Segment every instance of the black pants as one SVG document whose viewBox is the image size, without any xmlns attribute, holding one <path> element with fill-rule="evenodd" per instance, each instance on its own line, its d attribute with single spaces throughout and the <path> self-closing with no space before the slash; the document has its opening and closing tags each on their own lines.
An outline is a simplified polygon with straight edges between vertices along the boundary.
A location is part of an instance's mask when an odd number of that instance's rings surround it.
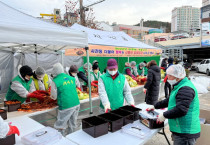
<svg viewBox="0 0 210 145">
<path fill-rule="evenodd" d="M 167 82 L 166 81 L 164 88 L 165 94 L 165 98 L 168 98 L 170 96 L 171 90 L 171 85 Z"/>
<path fill-rule="evenodd" d="M 196 138 L 193 138 L 189 139 L 185 137 L 178 136 L 173 134 L 172 137 L 173 137 L 174 145 L 195 145 L 196 143 Z"/>
</svg>

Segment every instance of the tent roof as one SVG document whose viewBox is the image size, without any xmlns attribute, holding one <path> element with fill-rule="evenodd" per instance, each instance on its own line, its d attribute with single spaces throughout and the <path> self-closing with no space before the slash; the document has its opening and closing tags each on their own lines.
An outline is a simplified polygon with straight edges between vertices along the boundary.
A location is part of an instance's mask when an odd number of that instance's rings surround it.
<svg viewBox="0 0 210 145">
<path fill-rule="evenodd" d="M 0 44 L 0 46 L 1 50 L 4 46 L 12 46 L 14 49 L 14 46 L 18 47 L 18 43 L 19 44 L 33 45 L 36 44 L 43 48 L 44 47 L 50 48 L 42 51 L 49 51 L 61 49 L 61 47 L 66 46 L 69 48 L 84 47 L 88 45 L 87 40 L 87 34 L 83 32 L 70 29 L 66 27 L 53 23 L 44 21 L 21 12 L 1 2 L 0 3 L 1 14 L 0 17 L 0 43 L 7 43 L 5 44 Z M 30 51 L 32 48 L 34 52 L 34 47 L 28 48 L 26 50 Z M 51 46 L 51 48 L 48 47 Z"/>
<path fill-rule="evenodd" d="M 156 47 L 150 46 L 137 40 L 133 38 L 121 31 L 119 32 L 112 32 L 97 30 L 92 29 L 82 26 L 78 24 L 74 24 L 71 28 L 71 29 L 78 30 L 88 33 L 88 44 L 95 45 L 112 46 L 123 47 L 140 48 L 144 48 L 157 49 Z"/>
</svg>

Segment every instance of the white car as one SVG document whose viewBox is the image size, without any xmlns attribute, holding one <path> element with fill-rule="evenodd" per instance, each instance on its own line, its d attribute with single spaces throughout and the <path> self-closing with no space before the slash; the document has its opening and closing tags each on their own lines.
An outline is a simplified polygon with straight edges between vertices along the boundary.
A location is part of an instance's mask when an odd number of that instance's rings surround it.
<svg viewBox="0 0 210 145">
<path fill-rule="evenodd" d="M 210 73 L 210 59 L 204 59 L 206 60 L 202 60 L 198 65 L 196 69 L 197 73 L 198 72 L 206 73 L 209 77 Z"/>
</svg>

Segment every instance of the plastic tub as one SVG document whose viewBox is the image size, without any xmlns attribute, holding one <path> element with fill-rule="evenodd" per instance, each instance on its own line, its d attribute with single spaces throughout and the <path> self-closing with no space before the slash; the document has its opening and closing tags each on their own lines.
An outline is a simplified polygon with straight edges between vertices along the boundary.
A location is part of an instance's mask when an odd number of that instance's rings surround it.
<svg viewBox="0 0 210 145">
<path fill-rule="evenodd" d="M 116 110 L 110 112 L 110 113 L 121 116 L 123 119 L 123 125 L 127 125 L 127 124 L 135 122 L 134 121 L 134 113 L 129 112 L 124 110 L 118 109 Z"/>
<path fill-rule="evenodd" d="M 104 119 L 104 120 L 109 122 L 109 130 L 110 132 L 114 132 L 120 130 L 122 128 L 123 124 L 123 118 L 114 114 L 109 113 L 105 113 L 105 114 L 100 115 L 97 117 Z"/>
<path fill-rule="evenodd" d="M 143 110 L 142 109 L 131 106 L 127 106 L 129 105 L 121 107 L 120 108 L 120 109 L 134 113 L 134 121 L 135 121 L 139 119 L 139 111 Z"/>
<path fill-rule="evenodd" d="M 8 119 L 7 118 L 7 111 L 3 109 L 0 109 L 0 115 L 3 119 L 4 120 Z"/>
<path fill-rule="evenodd" d="M 55 143 L 61 139 L 62 137 L 61 133 L 60 133 L 55 129 L 50 127 L 46 127 L 44 128 L 39 130 L 24 136 L 21 138 L 21 142 L 26 145 L 51 145 Z"/>
<path fill-rule="evenodd" d="M 4 106 L 8 108 L 7 110 L 8 112 L 19 111 L 17 110 L 21 108 L 21 102 L 16 100 L 11 101 L 14 102 L 18 102 L 15 104 L 5 104 L 10 101 L 4 101 Z"/>
<path fill-rule="evenodd" d="M 89 117 L 89 118 L 82 119 L 82 127 L 83 131 L 95 138 L 99 137 L 100 136 L 104 135 L 108 133 L 108 122 L 98 117 L 94 116 L 93 117 Z"/>
<path fill-rule="evenodd" d="M 8 137 L 1 139 L 0 137 L 0 145 L 14 145 L 16 143 L 15 139 L 15 135 L 13 134 L 9 136 L 6 136 Z"/>
</svg>

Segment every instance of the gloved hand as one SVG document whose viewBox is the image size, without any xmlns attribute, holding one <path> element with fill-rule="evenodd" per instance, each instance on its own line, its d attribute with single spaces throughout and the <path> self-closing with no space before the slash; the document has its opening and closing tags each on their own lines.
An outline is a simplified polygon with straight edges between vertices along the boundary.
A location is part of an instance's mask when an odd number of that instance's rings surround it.
<svg viewBox="0 0 210 145">
<path fill-rule="evenodd" d="M 129 102 L 130 106 L 135 107 L 134 103 L 135 104 L 134 102 L 130 102 L 130 104 Z"/>
<path fill-rule="evenodd" d="M 82 92 L 81 88 L 77 87 L 78 90 Z"/>
<path fill-rule="evenodd" d="M 92 86 L 98 87 L 97 83 L 98 85 L 98 81 L 92 81 L 91 83 L 91 87 Z"/>
<path fill-rule="evenodd" d="M 109 113 L 107 112 L 111 111 L 110 104 L 106 104 L 104 107 L 105 113 Z"/>
<path fill-rule="evenodd" d="M 148 90 L 144 88 L 143 91 L 145 95 L 147 91 Z"/>
<path fill-rule="evenodd" d="M 148 111 L 154 111 L 155 109 L 155 107 L 153 105 L 149 107 L 145 110 Z"/>
<path fill-rule="evenodd" d="M 164 67 L 160 67 L 160 69 L 165 70 L 165 68 Z"/>
<path fill-rule="evenodd" d="M 41 94 L 35 91 L 33 92 L 28 94 L 27 97 L 28 98 L 36 98 L 41 101 L 43 101 L 46 95 L 45 94 Z"/>
<path fill-rule="evenodd" d="M 158 115 L 157 122 L 155 123 L 160 124 L 166 120 L 166 119 L 163 114 L 164 113 L 161 113 Z"/>
<path fill-rule="evenodd" d="M 51 94 L 51 85 L 48 90 L 49 94 Z"/>
<path fill-rule="evenodd" d="M 168 77 L 167 74 L 163 81 L 165 84 L 167 81 Z"/>
<path fill-rule="evenodd" d="M 48 91 L 40 90 L 36 90 L 38 91 L 35 91 L 32 93 L 39 94 L 49 95 L 49 92 Z"/>
<path fill-rule="evenodd" d="M 15 126 L 13 126 L 9 125 L 9 133 L 8 131 L 7 136 L 9 136 L 13 134 L 17 134 L 19 137 L 20 134 L 19 129 Z"/>
</svg>

